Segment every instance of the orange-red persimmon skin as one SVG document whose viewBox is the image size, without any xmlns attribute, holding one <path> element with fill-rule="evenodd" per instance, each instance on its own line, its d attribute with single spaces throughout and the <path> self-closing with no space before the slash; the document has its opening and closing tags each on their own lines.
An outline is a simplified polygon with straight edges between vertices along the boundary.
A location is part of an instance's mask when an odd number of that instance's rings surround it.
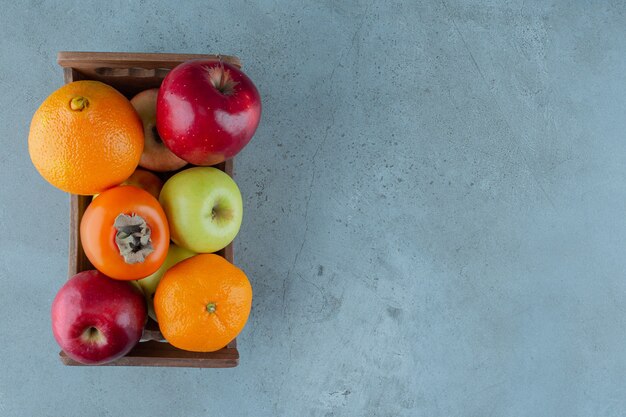
<svg viewBox="0 0 626 417">
<path fill-rule="evenodd" d="M 168 224 L 166 216 L 157 199 L 146 191 L 136 187 L 125 185 L 110 189 L 102 193 L 89 204 L 81 220 L 80 231 L 81 242 L 86 255 L 95 268 L 112 278 L 120 280 L 134 280 L 143 278 L 155 272 L 165 260 L 168 250 L 170 237 Z M 154 251 L 148 255 L 143 262 L 131 264 L 127 263 L 121 254 L 115 240 L 117 230 L 114 225 L 116 218 L 121 214 L 141 216 L 146 222 L 151 232 L 150 238 Z"/>
</svg>

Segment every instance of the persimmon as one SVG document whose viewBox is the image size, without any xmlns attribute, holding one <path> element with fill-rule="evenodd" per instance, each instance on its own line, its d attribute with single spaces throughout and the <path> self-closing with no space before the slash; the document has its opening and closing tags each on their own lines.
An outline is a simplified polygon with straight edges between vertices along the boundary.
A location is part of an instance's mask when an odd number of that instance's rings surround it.
<svg viewBox="0 0 626 417">
<path fill-rule="evenodd" d="M 118 186 L 102 193 L 88 205 L 81 221 L 80 230 L 81 241 L 85 254 L 95 268 L 112 278 L 122 280 L 134 280 L 143 278 L 153 273 L 163 264 L 168 251 L 170 235 L 166 216 L 158 201 L 149 192 L 133 186 Z"/>
</svg>

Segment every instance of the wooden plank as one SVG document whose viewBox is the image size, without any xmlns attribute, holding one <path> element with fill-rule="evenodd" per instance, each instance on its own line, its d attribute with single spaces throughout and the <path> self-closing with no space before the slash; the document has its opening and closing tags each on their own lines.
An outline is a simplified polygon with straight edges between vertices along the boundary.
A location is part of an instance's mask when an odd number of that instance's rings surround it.
<svg viewBox="0 0 626 417">
<path fill-rule="evenodd" d="M 125 356 L 115 361 L 100 366 L 141 366 L 174 367 L 217 368 L 225 368 L 238 366 L 239 360 L 239 354 L 236 348 L 231 348 L 227 347 L 210 354 L 186 351 L 175 348 L 167 343 L 152 341 L 148 342 L 142 342 L 137 345 Z M 75 361 L 68 357 L 64 352 L 60 352 L 60 358 L 63 364 L 71 366 L 83 366 L 82 364 Z"/>
<path fill-rule="evenodd" d="M 71 52 L 65 51 L 58 53 L 58 63 L 65 69 L 70 68 L 72 72 L 72 80 L 76 81 L 81 79 L 101 81 L 112 86 L 129 98 L 141 91 L 159 86 L 161 82 L 170 70 L 177 65 L 189 59 L 206 59 L 221 60 L 241 68 L 241 63 L 238 58 L 226 55 L 196 54 L 170 54 L 136 53 L 84 52 Z M 66 83 L 68 78 L 66 72 Z"/>
<path fill-rule="evenodd" d="M 145 68 L 172 68 L 184 61 L 195 59 L 207 59 L 222 60 L 238 67 L 241 67 L 241 62 L 237 57 L 228 55 L 194 54 L 154 53 L 136 53 L 114 52 L 86 52 L 60 51 L 57 56 L 58 64 L 63 67 L 81 68 L 81 70 L 100 67 L 121 68 L 130 68 L 134 67 Z"/>
<path fill-rule="evenodd" d="M 70 219 L 69 242 L 69 251 L 68 278 L 69 278 L 78 273 L 86 270 L 95 269 L 83 251 L 80 238 L 80 222 L 91 198 L 88 196 L 70 195 Z"/>
<path fill-rule="evenodd" d="M 222 170 L 230 176 L 234 178 L 234 158 L 232 158 L 226 161 L 225 160 Z M 234 251 L 233 242 L 231 242 L 225 249 L 224 247 L 223 254 L 224 258 L 228 260 L 229 262 L 234 263 Z"/>
</svg>

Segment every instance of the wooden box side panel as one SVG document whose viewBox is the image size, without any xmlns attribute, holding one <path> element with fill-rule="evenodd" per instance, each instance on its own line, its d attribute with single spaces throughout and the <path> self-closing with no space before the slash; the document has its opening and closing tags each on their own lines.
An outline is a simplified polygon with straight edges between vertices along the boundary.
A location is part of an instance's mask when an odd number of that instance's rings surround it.
<svg viewBox="0 0 626 417">
<path fill-rule="evenodd" d="M 152 341 L 141 342 L 126 355 L 120 359 L 100 366 L 140 366 L 163 367 L 184 367 L 207 368 L 218 368 L 237 367 L 239 359 L 239 353 L 236 347 L 227 347 L 215 352 L 208 353 L 199 353 L 186 351 L 175 348 L 167 343 Z M 64 352 L 60 352 L 60 357 L 63 364 L 70 366 L 83 366 L 82 364 L 71 359 Z"/>
<path fill-rule="evenodd" d="M 57 60 L 60 66 L 79 69 L 83 71 L 102 67 L 128 69 L 137 68 L 144 68 L 148 69 L 163 68 L 170 69 L 185 61 L 195 59 L 206 59 L 221 60 L 232 64 L 241 67 L 241 62 L 237 57 L 226 55 L 196 54 L 154 53 L 101 52 L 92 52 L 62 51 L 57 54 Z"/>
<path fill-rule="evenodd" d="M 124 94 L 130 97 L 146 89 L 158 87 L 163 79 L 171 69 L 182 62 L 193 59 L 204 59 L 222 61 L 241 68 L 240 60 L 236 57 L 225 55 L 171 54 L 128 53 L 90 52 L 65 52 L 59 52 L 57 59 L 59 65 L 72 70 L 73 81 L 80 79 L 95 80 L 105 82 Z"/>
<path fill-rule="evenodd" d="M 65 83 L 81 80 L 95 79 L 113 86 L 129 97 L 145 89 L 158 87 L 169 70 L 184 61 L 191 59 L 219 59 L 240 67 L 240 62 L 236 57 L 209 55 L 169 54 L 119 53 L 60 52 L 58 56 L 59 65 L 63 66 Z M 148 341 L 141 342 L 126 356 L 106 365 L 117 366 L 149 366 L 215 368 L 233 367 L 238 365 L 239 357 L 236 340 L 231 341 L 226 347 L 216 352 L 204 353 L 189 352 L 178 349 L 165 342 L 156 341 L 162 339 L 157 323 L 149 319 L 143 337 Z M 80 239 L 80 223 L 83 215 L 91 200 L 91 196 L 70 195 L 70 217 L 68 278 L 82 271 L 94 268 L 83 251 Z M 218 253 L 229 261 L 234 262 L 233 244 L 232 243 Z M 216 166 L 233 177 L 234 171 L 233 159 Z M 82 365 L 71 359 L 62 351 L 60 355 L 63 364 L 77 366 Z"/>
</svg>

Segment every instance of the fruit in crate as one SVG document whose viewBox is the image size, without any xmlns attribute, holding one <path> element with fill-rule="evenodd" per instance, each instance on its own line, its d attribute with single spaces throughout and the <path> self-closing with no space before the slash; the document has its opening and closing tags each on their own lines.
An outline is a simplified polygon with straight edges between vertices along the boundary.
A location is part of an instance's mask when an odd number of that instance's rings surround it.
<svg viewBox="0 0 626 417">
<path fill-rule="evenodd" d="M 252 288 L 244 272 L 220 256 L 212 254 L 200 254 L 180 262 L 169 270 L 158 285 L 154 301 L 155 309 L 161 331 L 166 340 L 174 346 L 186 350 L 198 352 L 209 352 L 221 349 L 237 336 L 244 327 L 250 312 L 252 300 Z"/>
<path fill-rule="evenodd" d="M 156 198 L 158 199 L 161 190 L 163 185 L 163 181 L 157 176 L 151 172 L 141 169 L 137 169 L 131 176 L 120 185 L 131 185 L 142 189 L 147 191 Z M 95 198 L 100 194 L 97 194 L 93 196 Z"/>
<path fill-rule="evenodd" d="M 159 177 L 152 173 L 148 171 L 140 169 L 137 169 L 127 180 L 122 183 L 122 185 L 131 185 L 142 189 L 149 192 L 153 196 L 158 199 L 161 190 L 163 185 L 163 181 Z"/>
<path fill-rule="evenodd" d="M 128 100 L 114 88 L 97 81 L 77 81 L 65 85 L 50 95 L 35 112 L 31 122 L 28 144 L 31 160 L 42 177 L 59 189 L 73 194 L 92 195 L 117 185 L 127 179 L 137 167 L 143 148 L 144 138 L 141 120 Z"/>
<path fill-rule="evenodd" d="M 238 232 L 242 222 L 243 206 L 241 194 L 237 185 L 230 176 L 217 168 L 209 167 L 195 167 L 179 172 L 166 181 L 160 195 L 159 200 L 167 216 L 170 228 L 171 239 L 178 245 L 199 253 L 209 253 L 218 251 L 224 248 L 234 239 Z"/>
<path fill-rule="evenodd" d="M 79 273 L 66 282 L 57 294 L 53 302 L 51 313 L 53 334 L 57 342 L 69 357 L 83 364 L 101 364 L 112 361 L 127 354 L 140 339 L 147 318 L 145 302 L 141 293 L 129 283 L 113 280 L 96 270 L 91 270 Z"/>
<path fill-rule="evenodd" d="M 102 193 L 87 207 L 80 224 L 80 234 L 82 246 L 87 257 L 97 269 L 112 278 L 122 280 L 133 280 L 143 278 L 155 272 L 163 263 L 167 254 L 170 239 L 169 228 L 166 216 L 158 201 L 149 192 L 133 186 L 125 185 L 110 189 Z"/>
<path fill-rule="evenodd" d="M 169 72 L 160 87 L 157 103 L 157 126 L 159 134 L 168 148 L 175 154 L 190 163 L 203 166 L 214 165 L 235 156 L 251 139 L 258 125 L 261 114 L 261 102 L 259 94 L 253 82 L 240 70 L 232 65 L 214 60 L 192 60 L 179 65 Z"/>
<path fill-rule="evenodd" d="M 140 92 L 131 99 L 131 103 L 142 120 L 145 140 L 144 149 L 140 160 L 139 165 L 147 169 L 155 171 L 169 171 L 178 170 L 188 163 L 172 153 L 164 144 L 159 135 L 156 125 L 156 109 L 157 97 L 159 89 L 155 88 Z"/>
<path fill-rule="evenodd" d="M 156 289 L 163 275 L 172 267 L 178 263 L 196 254 L 189 250 L 171 243 L 170 243 L 168 252 L 165 261 L 157 271 L 151 275 L 138 281 L 130 281 L 133 282 L 137 282 L 142 290 L 147 303 L 149 316 L 156 321 L 157 319 L 154 309 L 154 302 L 153 302 Z"/>
</svg>

